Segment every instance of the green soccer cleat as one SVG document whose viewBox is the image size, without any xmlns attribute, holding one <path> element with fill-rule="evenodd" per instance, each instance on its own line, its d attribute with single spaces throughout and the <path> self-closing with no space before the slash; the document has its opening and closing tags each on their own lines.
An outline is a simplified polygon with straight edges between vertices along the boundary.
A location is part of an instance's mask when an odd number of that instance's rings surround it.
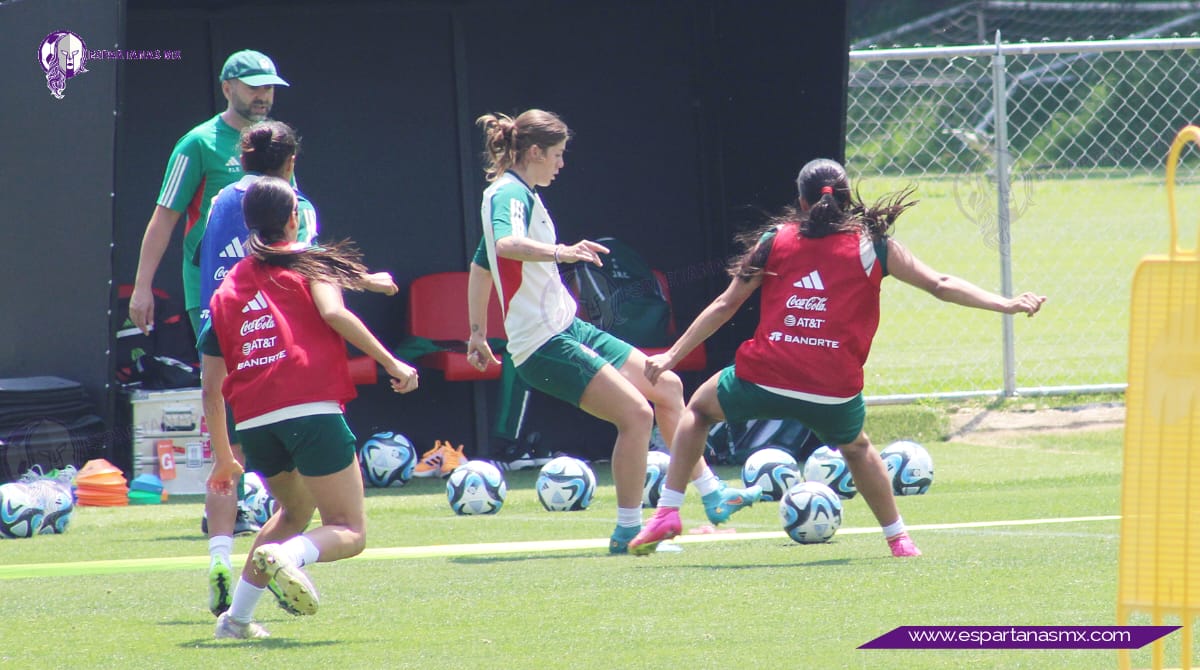
<svg viewBox="0 0 1200 670">
<path fill-rule="evenodd" d="M 215 555 L 211 560 L 208 578 L 209 586 L 209 608 L 213 615 L 218 617 L 227 611 L 231 606 L 232 592 L 232 572 L 230 564 Z"/>
</svg>

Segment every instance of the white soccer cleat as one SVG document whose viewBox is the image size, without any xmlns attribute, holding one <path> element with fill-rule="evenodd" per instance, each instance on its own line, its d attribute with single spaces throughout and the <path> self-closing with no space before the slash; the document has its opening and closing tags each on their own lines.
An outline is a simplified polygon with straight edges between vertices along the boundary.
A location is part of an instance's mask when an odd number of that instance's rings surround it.
<svg viewBox="0 0 1200 670">
<path fill-rule="evenodd" d="M 270 633 L 261 625 L 253 621 L 242 623 L 230 618 L 228 611 L 218 616 L 214 635 L 215 639 L 260 639 L 269 637 Z"/>
<path fill-rule="evenodd" d="M 319 598 L 314 586 L 304 571 L 282 552 L 280 545 L 272 543 L 260 546 L 254 550 L 253 560 L 257 568 L 274 581 L 283 597 L 298 614 L 305 615 L 315 614 L 319 606 Z"/>
</svg>

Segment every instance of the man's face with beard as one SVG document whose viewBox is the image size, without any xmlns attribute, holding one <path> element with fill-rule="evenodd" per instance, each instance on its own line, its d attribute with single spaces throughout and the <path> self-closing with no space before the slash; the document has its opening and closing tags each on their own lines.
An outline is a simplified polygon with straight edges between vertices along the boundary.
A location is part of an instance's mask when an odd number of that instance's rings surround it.
<svg viewBox="0 0 1200 670">
<path fill-rule="evenodd" d="M 233 110 L 241 117 L 252 123 L 264 120 L 268 117 L 273 104 L 274 85 L 254 86 L 248 86 L 240 80 L 234 79 L 226 82 L 228 86 L 227 97 Z"/>
</svg>

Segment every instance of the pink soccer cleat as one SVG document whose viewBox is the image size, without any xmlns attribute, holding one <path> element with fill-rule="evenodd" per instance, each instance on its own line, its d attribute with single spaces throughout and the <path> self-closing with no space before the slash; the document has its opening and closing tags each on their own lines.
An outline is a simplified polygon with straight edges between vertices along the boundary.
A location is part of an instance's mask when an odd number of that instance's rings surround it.
<svg viewBox="0 0 1200 670">
<path fill-rule="evenodd" d="M 894 557 L 902 558 L 909 557 L 917 557 L 922 555 L 921 551 L 913 542 L 906 532 L 902 532 L 899 534 L 887 539 L 888 544 Z"/>
<path fill-rule="evenodd" d="M 677 508 L 663 507 L 657 509 L 655 513 L 638 534 L 629 542 L 628 549 L 633 555 L 643 556 L 654 552 L 662 541 L 670 539 L 678 535 L 682 527 Z"/>
</svg>

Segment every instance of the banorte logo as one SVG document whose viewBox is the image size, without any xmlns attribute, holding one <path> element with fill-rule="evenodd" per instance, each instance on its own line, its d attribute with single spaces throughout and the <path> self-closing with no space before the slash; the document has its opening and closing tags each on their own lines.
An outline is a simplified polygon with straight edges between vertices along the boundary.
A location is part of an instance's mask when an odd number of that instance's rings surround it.
<svg viewBox="0 0 1200 670">
<path fill-rule="evenodd" d="M 39 46 L 38 53 L 38 62 L 45 74 L 49 91 L 57 100 L 64 97 L 67 80 L 86 72 L 87 48 L 82 38 L 73 32 L 60 30 L 48 34 Z"/>
</svg>

